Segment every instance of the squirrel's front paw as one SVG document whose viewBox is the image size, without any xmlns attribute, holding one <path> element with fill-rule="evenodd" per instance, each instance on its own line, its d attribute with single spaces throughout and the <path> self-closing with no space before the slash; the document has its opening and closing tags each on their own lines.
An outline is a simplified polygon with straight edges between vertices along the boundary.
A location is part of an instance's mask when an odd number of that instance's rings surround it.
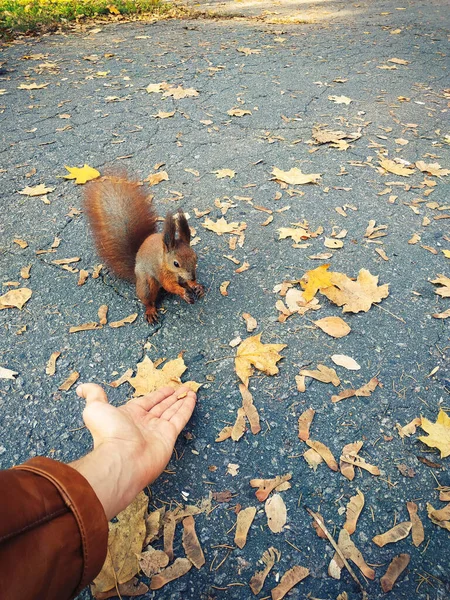
<svg viewBox="0 0 450 600">
<path fill-rule="evenodd" d="M 155 306 L 147 306 L 146 309 L 145 317 L 147 321 L 147 322 L 152 324 L 157 322 L 157 310 Z"/>
<path fill-rule="evenodd" d="M 191 288 L 187 289 L 186 289 L 181 297 L 189 304 L 194 304 L 197 296 L 196 295 L 195 291 Z"/>
<path fill-rule="evenodd" d="M 204 296 L 205 292 L 204 287 L 200 284 L 196 283 L 192 285 L 191 284 L 191 289 L 195 294 L 197 298 L 200 298 Z"/>
</svg>

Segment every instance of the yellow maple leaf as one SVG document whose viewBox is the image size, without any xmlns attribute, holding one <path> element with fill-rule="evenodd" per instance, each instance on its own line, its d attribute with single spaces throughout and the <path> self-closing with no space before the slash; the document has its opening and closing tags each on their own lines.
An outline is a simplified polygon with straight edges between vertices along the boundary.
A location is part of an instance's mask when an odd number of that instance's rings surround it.
<svg viewBox="0 0 450 600">
<path fill-rule="evenodd" d="M 279 181 L 292 185 L 301 185 L 311 183 L 316 183 L 321 179 L 321 174 L 316 173 L 306 174 L 302 172 L 299 168 L 295 167 L 292 168 L 288 171 L 283 171 L 276 167 L 274 167 L 272 171 L 273 179 Z"/>
<path fill-rule="evenodd" d="M 374 276 L 367 269 L 361 269 L 355 282 L 344 274 L 335 272 L 330 274 L 332 286 L 320 290 L 328 299 L 339 306 L 343 306 L 343 312 L 350 312 L 357 313 L 362 311 L 367 312 L 371 307 L 373 303 L 378 303 L 389 295 L 389 283 L 378 287 L 378 276 Z"/>
<path fill-rule="evenodd" d="M 284 344 L 263 344 L 261 341 L 261 333 L 245 339 L 238 347 L 235 362 L 236 373 L 247 388 L 248 386 L 249 378 L 253 373 L 255 368 L 269 375 L 276 375 L 279 371 L 276 363 L 283 358 L 278 352 L 287 346 Z"/>
<path fill-rule="evenodd" d="M 44 184 L 40 184 L 33 187 L 27 186 L 22 190 L 17 193 L 22 195 L 26 195 L 30 197 L 40 196 L 52 192 L 56 188 L 48 187 Z"/>
<path fill-rule="evenodd" d="M 95 169 L 91 167 L 86 164 L 82 168 L 65 166 L 69 174 L 64 176 L 65 179 L 74 179 L 76 184 L 84 184 L 89 181 L 100 177 L 100 173 Z"/>
<path fill-rule="evenodd" d="M 438 275 L 436 279 L 430 281 L 433 282 L 431 283 L 442 285 L 443 287 L 435 290 L 435 293 L 443 297 L 450 297 L 450 278 L 443 275 Z"/>
<path fill-rule="evenodd" d="M 303 290 L 303 296 L 305 301 L 310 302 L 317 292 L 318 291 L 333 285 L 331 279 L 332 272 L 328 272 L 329 264 L 324 264 L 313 270 L 307 271 L 303 277 L 301 283 Z"/>
<path fill-rule="evenodd" d="M 128 380 L 130 384 L 135 389 L 134 396 L 141 396 L 152 392 L 164 386 L 168 385 L 176 389 L 182 385 L 186 386 L 196 392 L 201 385 L 193 381 L 181 382 L 181 376 L 187 368 L 181 355 L 178 358 L 167 362 L 160 368 L 156 368 L 155 363 L 145 356 L 142 362 L 137 365 L 137 371 L 136 375 Z"/>
<path fill-rule="evenodd" d="M 419 170 L 433 176 L 439 177 L 446 176 L 450 174 L 450 170 L 442 168 L 439 163 L 428 163 L 428 164 L 423 161 L 416 161 L 416 166 Z"/>
<path fill-rule="evenodd" d="M 410 175 L 415 172 L 413 168 L 406 167 L 400 164 L 399 164 L 392 160 L 385 158 L 379 160 L 380 167 L 386 171 L 390 173 L 405 177 Z"/>
<path fill-rule="evenodd" d="M 430 447 L 437 448 L 440 450 L 442 459 L 450 455 L 450 417 L 441 409 L 439 413 L 435 424 L 422 416 L 420 426 L 429 436 L 419 436 L 418 439 Z"/>
<path fill-rule="evenodd" d="M 279 232 L 279 239 L 285 239 L 289 237 L 293 239 L 297 243 L 303 240 L 310 238 L 311 234 L 307 230 L 300 227 L 299 228 L 289 227 L 291 228 L 286 227 L 282 227 L 276 230 Z"/>
</svg>

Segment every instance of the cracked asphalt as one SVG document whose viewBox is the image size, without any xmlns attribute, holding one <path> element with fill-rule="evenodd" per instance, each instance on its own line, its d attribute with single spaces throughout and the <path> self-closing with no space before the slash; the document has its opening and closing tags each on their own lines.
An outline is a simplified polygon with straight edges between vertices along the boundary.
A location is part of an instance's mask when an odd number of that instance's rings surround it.
<svg viewBox="0 0 450 600">
<path fill-rule="evenodd" d="M 333 548 L 314 534 L 305 506 L 320 511 L 336 538 L 345 518 L 342 510 L 358 487 L 364 494 L 366 504 L 353 539 L 368 563 L 375 565 L 376 579 L 364 583 L 371 600 L 384 597 L 379 581 L 391 559 L 402 551 L 411 554 L 411 563 L 391 593 L 390 599 L 449 599 L 448 532 L 433 525 L 426 515 L 426 502 L 440 508 L 437 485 L 450 485 L 447 461 L 412 437 L 401 440 L 395 427 L 422 415 L 434 421 L 440 407 L 450 407 L 449 322 L 431 317 L 449 308 L 449 300 L 436 295 L 431 279 L 450 272 L 442 249 L 450 249 L 450 222 L 431 204 L 448 205 L 448 178 L 427 177 L 438 183 L 426 197 L 423 172 L 405 178 L 376 171 L 379 152 L 410 161 L 437 162 L 450 169 L 449 135 L 449 10 L 444 1 L 386 2 L 296 6 L 296 16 L 306 9 L 309 22 L 293 25 L 276 3 L 266 3 L 233 19 L 198 19 L 91 26 L 84 30 L 21 39 L 4 46 L 0 64 L 0 107 L 1 283 L 18 281 L 34 291 L 24 310 L 1 310 L 0 365 L 20 373 L 14 381 L 0 380 L 0 467 L 6 468 L 40 454 L 69 462 L 89 450 L 92 442 L 81 421 L 82 403 L 73 392 L 57 389 L 72 370 L 80 371 L 80 380 L 107 384 L 144 358 L 174 358 L 183 351 L 188 378 L 203 383 L 196 412 L 177 445 L 177 455 L 152 490 L 153 503 L 183 502 L 183 491 L 193 504 L 214 491 L 232 490 L 233 501 L 195 519 L 207 565 L 145 597 L 173 600 L 246 599 L 254 597 L 247 585 L 264 550 L 273 545 L 283 553 L 259 596 L 267 598 L 278 574 L 297 564 L 309 567 L 311 574 L 286 597 L 332 600 L 345 590 L 351 600 L 361 597 L 347 572 L 337 581 L 326 575 Z M 86 163 L 104 173 L 128 172 L 141 181 L 161 162 L 171 179 L 151 188 L 159 214 L 182 206 L 200 238 L 198 279 L 207 289 L 206 297 L 192 307 L 166 295 L 160 302 L 163 312 L 156 327 L 147 325 L 132 286 L 106 272 L 78 287 L 77 276 L 50 261 L 79 255 L 76 267 L 91 270 L 98 261 L 82 212 L 82 187 L 63 179 L 64 165 L 81 166 Z M 390 285 L 390 296 L 367 313 L 342 315 L 352 328 L 350 336 L 334 340 L 316 328 L 311 320 L 342 313 L 323 297 L 321 311 L 279 322 L 274 287 L 324 263 L 308 257 L 326 251 L 324 240 L 335 227 L 348 229 L 343 248 L 332 252 L 330 269 L 355 277 L 363 267 Z M 213 443 L 220 428 L 232 422 L 241 403 L 230 340 L 247 337 L 242 312 L 255 316 L 263 342 L 286 343 L 278 377 L 255 374 L 249 384 L 264 427 L 257 437 L 248 432 L 239 442 Z M 216 571 L 227 552 L 220 544 L 233 544 L 234 507 L 258 505 L 248 481 L 254 477 L 272 477 L 292 471 L 292 489 L 282 493 L 288 510 L 288 525 L 280 535 L 270 533 L 261 504 L 244 549 L 234 549 Z M 317 410 L 311 432 L 339 457 L 342 446 L 363 439 L 363 457 L 383 471 L 379 478 L 360 471 L 352 483 L 322 465 L 313 473 L 302 457 L 305 447 L 297 438 L 297 417 L 309 406 Z M 376 374 L 384 386 L 371 396 L 331 404 L 332 386 L 308 379 L 306 393 L 297 392 L 295 378 L 301 367 L 328 364 L 333 353 L 350 354 L 362 367 L 355 373 L 336 367 L 344 387 L 361 386 Z M 221 216 L 214 199 L 234 201 L 225 219 L 247 222 L 245 244 L 231 253 L 227 239 L 203 228 L 193 209 L 207 210 L 214 220 Z M 425 542 L 416 549 L 409 538 L 379 549 L 371 537 L 408 518 L 405 501 L 415 500 L 425 528 Z M 99 305 L 107 303 L 111 321 L 138 311 L 138 319 L 127 327 L 69 334 L 69 326 L 96 320 Z M 295 187 L 305 195 L 291 194 L 270 178 L 273 167 L 323 174 L 320 184 Z M 309 144 L 314 125 L 362 134 L 347 150 Z M 277 229 L 304 220 L 325 230 L 305 248 L 292 248 L 289 240 L 278 240 Z M 147 85 L 164 81 L 197 89 L 198 97 L 176 100 L 145 92 Z M 369 219 L 388 226 L 380 246 L 364 237 Z M 45 204 L 40 197 L 19 196 L 20 189 L 42 183 L 54 188 Z M 112 402 L 120 405 L 133 391 L 127 384 L 107 391 Z M 53 378 L 44 372 L 53 351 L 61 352 Z M 251 267 L 241 275 L 224 255 L 230 254 Z M 234 179 L 218 179 L 213 172 L 223 168 L 235 170 Z M 233 106 L 252 111 L 240 119 L 226 114 Z M 264 11 L 283 13 L 276 24 L 268 23 Z M 350 97 L 350 105 L 330 102 L 329 95 Z M 414 477 L 401 476 L 397 463 L 413 468 Z M 30 280 L 20 279 L 20 268 L 32 264 Z M 334 209 L 348 204 L 357 207 L 344 217 Z M 273 222 L 262 228 L 268 215 L 254 205 L 273 210 Z M 226 475 L 229 462 L 240 465 L 238 476 Z M 17 87 L 33 82 L 49 86 L 29 91 Z M 55 252 L 35 254 L 50 248 L 55 236 L 62 240 Z M 437 470 L 419 462 L 418 455 L 442 466 Z M 174 111 L 173 118 L 156 119 L 157 111 Z M 220 294 L 219 285 L 230 279 L 227 298 Z M 184 555 L 178 530 L 174 555 Z M 393 57 L 409 61 L 405 66 L 386 62 Z M 12 239 L 24 239 L 29 246 L 22 250 Z M 382 248 L 390 260 L 384 261 L 374 248 Z M 407 244 L 415 232 L 421 243 Z M 78 598 L 91 598 L 87 589 Z M 239 47 L 257 51 L 247 55 Z"/>
</svg>

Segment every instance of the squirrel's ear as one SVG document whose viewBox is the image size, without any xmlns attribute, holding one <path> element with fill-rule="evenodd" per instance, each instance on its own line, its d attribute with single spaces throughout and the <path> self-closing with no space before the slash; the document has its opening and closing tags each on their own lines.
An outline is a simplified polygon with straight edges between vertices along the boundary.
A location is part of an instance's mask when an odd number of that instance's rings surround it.
<svg viewBox="0 0 450 600">
<path fill-rule="evenodd" d="M 191 234 L 190 229 L 185 215 L 183 211 L 180 208 L 178 211 L 178 227 L 179 237 L 181 241 L 190 246 Z"/>
<path fill-rule="evenodd" d="M 168 213 L 166 217 L 164 222 L 163 237 L 163 242 L 167 250 L 169 251 L 175 248 L 176 236 L 176 226 L 174 218 L 172 213 Z"/>
</svg>

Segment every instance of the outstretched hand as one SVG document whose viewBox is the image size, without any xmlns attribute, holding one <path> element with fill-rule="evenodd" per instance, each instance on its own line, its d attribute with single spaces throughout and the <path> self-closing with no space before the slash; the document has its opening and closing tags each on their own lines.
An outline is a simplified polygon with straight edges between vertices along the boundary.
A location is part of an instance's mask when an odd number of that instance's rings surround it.
<svg viewBox="0 0 450 600">
<path fill-rule="evenodd" d="M 125 508 L 134 498 L 137 493 L 160 475 L 169 461 L 177 438 L 191 416 L 195 406 L 196 394 L 184 386 L 175 391 L 169 387 L 164 387 L 157 391 L 142 397 L 136 398 L 117 408 L 109 404 L 106 394 L 102 388 L 95 384 L 83 384 L 77 387 L 77 394 L 86 400 L 86 406 L 83 412 L 83 419 L 93 438 L 94 444 L 94 451 L 71 465 L 82 473 L 91 484 L 104 507 L 106 515 L 110 518 Z"/>
</svg>

